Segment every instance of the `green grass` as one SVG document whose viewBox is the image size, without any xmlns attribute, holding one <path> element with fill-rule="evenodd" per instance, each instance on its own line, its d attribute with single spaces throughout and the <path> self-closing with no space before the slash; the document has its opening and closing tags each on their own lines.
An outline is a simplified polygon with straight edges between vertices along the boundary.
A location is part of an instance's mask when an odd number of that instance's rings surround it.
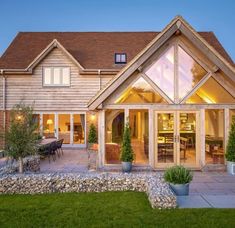
<svg viewBox="0 0 235 228">
<path fill-rule="evenodd" d="M 0 227 L 190 227 L 234 227 L 235 221 L 235 210 L 229 209 L 184 209 L 164 210 L 152 209 L 145 193 L 127 192 L 106 192 L 104 193 L 77 193 L 55 194 L 36 195 L 32 196 L 28 195 L 4 195 L 0 196 Z"/>
</svg>

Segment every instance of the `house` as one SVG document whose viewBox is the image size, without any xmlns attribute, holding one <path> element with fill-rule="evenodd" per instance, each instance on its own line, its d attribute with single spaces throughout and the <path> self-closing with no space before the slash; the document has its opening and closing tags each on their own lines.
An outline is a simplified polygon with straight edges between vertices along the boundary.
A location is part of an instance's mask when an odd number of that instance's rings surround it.
<svg viewBox="0 0 235 228">
<path fill-rule="evenodd" d="M 224 164 L 224 154 L 231 122 L 235 117 L 235 67 L 234 63 L 212 32 L 196 32 L 182 17 L 177 16 L 160 32 L 25 32 L 19 33 L 2 56 L 0 60 L 0 122 L 3 128 L 7 126 L 9 119 L 9 110 L 22 100 L 31 106 L 34 102 L 35 118 L 40 127 L 41 134 L 46 137 L 64 138 L 64 147 L 86 148 L 87 144 L 87 137 L 90 124 L 94 123 L 98 129 L 99 150 L 98 155 L 98 163 L 100 167 L 114 165 L 118 166 L 120 150 L 124 125 L 128 121 L 131 128 L 132 145 L 135 153 L 134 165 L 155 168 L 164 168 L 173 164 L 181 164 L 191 168 L 200 169 L 206 165 Z"/>
</svg>

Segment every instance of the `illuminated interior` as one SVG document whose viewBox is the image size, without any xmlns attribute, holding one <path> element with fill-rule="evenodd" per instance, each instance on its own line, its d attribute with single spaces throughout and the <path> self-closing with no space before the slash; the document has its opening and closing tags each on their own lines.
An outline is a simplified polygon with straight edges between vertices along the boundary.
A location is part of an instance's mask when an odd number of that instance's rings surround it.
<svg viewBox="0 0 235 228">
<path fill-rule="evenodd" d="M 120 152 L 123 134 L 124 128 L 124 110 L 106 110 L 105 115 L 105 163 L 108 164 L 119 164 L 120 162 Z"/>
<path fill-rule="evenodd" d="M 174 123 L 175 119 L 174 117 L 175 113 L 165 113 L 159 113 L 157 116 L 157 139 L 156 137 L 157 143 L 157 149 L 158 163 L 175 163 L 174 148 L 176 141 L 179 143 L 179 151 L 180 161 L 181 164 L 194 165 L 196 164 L 196 113 L 179 113 L 180 120 L 179 125 L 179 138 L 175 139 L 176 129 L 177 125 Z"/>
<path fill-rule="evenodd" d="M 69 144 L 70 142 L 70 114 L 59 114 L 58 117 L 58 138 L 60 139 L 64 139 L 63 143 L 65 144 Z"/>
<path fill-rule="evenodd" d="M 157 116 L 157 139 L 156 137 L 157 143 L 157 159 L 158 163 L 173 163 L 174 161 L 174 114 L 172 113 L 159 113 Z"/>
<path fill-rule="evenodd" d="M 73 117 L 73 143 L 76 144 L 85 144 L 85 115 L 83 114 L 74 114 Z"/>
<path fill-rule="evenodd" d="M 43 114 L 43 136 L 46 138 L 51 138 L 55 137 L 55 115 L 53 114 Z"/>
<path fill-rule="evenodd" d="M 224 164 L 224 111 L 222 110 L 217 109 L 215 110 L 206 110 L 205 113 L 205 132 L 206 136 L 205 140 L 206 148 L 205 154 L 206 152 L 206 163 L 209 164 Z"/>
<path fill-rule="evenodd" d="M 166 101 L 148 84 L 144 78 L 141 77 L 136 81 L 124 91 L 121 95 L 115 102 L 120 104 L 123 103 L 130 103 L 128 104 L 135 103 L 166 103 Z"/>
<path fill-rule="evenodd" d="M 227 92 L 216 80 L 211 77 L 191 96 L 191 97 L 186 100 L 186 103 L 191 104 L 207 104 L 226 103 L 234 103 L 235 101 L 234 97 Z"/>
<path fill-rule="evenodd" d="M 129 121 L 131 132 L 131 142 L 132 146 L 135 156 L 134 163 L 137 164 L 148 164 L 149 158 L 149 121 L 148 110 L 129 110 Z"/>
</svg>

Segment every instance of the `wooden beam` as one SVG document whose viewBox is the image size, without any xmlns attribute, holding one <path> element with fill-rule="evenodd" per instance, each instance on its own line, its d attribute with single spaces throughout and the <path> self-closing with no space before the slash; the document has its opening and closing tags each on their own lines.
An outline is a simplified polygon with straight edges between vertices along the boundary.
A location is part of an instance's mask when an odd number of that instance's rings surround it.
<svg viewBox="0 0 235 228">
<path fill-rule="evenodd" d="M 235 90 L 234 88 L 228 81 L 224 80 L 224 78 L 218 73 L 212 73 L 213 78 L 229 93 L 235 98 Z"/>
<path fill-rule="evenodd" d="M 188 28 L 183 24 L 182 24 L 180 28 L 181 32 L 199 49 L 200 49 L 201 52 L 217 66 L 227 75 L 234 81 L 235 81 L 235 71 L 225 59 L 220 57 L 219 54 L 215 53 L 212 49 L 201 40 Z"/>
<path fill-rule="evenodd" d="M 205 164 L 205 152 L 206 154 L 205 145 L 205 109 L 201 109 L 200 112 L 200 156 L 201 158 L 199 162 L 202 168 Z"/>
<path fill-rule="evenodd" d="M 154 124 L 155 120 L 154 115 L 154 111 L 151 109 L 149 109 L 149 134 L 148 132 L 149 138 L 149 164 L 153 169 L 154 167 L 154 140 L 155 142 L 154 137 L 155 139 L 154 130 Z"/>
<path fill-rule="evenodd" d="M 230 113 L 229 108 L 225 108 L 224 111 L 224 146 L 223 144 L 224 148 L 223 147 L 225 153 L 227 145 L 229 135 L 230 125 Z"/>
<path fill-rule="evenodd" d="M 188 93 L 180 102 L 180 104 L 182 104 L 186 102 L 188 98 L 190 98 L 202 85 L 203 87 L 203 83 L 204 85 L 206 81 L 212 76 L 211 72 L 210 72 L 206 74 L 207 75 L 203 77 L 205 78 L 202 78 L 200 82 L 191 90 L 192 91 Z"/>
<path fill-rule="evenodd" d="M 100 110 L 98 114 L 98 130 L 99 128 L 98 135 L 98 141 L 99 145 L 98 154 L 98 167 L 101 168 L 104 166 L 105 158 L 105 112 L 104 110 Z"/>
<path fill-rule="evenodd" d="M 156 92 L 166 100 L 169 104 L 173 104 L 173 102 L 160 88 L 148 77 L 145 73 L 141 73 L 141 75 L 150 85 L 155 91 Z"/>
</svg>

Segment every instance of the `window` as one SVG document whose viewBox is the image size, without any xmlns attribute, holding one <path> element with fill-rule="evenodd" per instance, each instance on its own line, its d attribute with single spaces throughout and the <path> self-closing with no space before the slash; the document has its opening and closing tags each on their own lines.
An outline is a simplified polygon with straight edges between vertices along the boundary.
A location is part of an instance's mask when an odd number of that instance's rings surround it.
<svg viewBox="0 0 235 228">
<path fill-rule="evenodd" d="M 122 93 L 119 98 L 114 102 L 118 104 L 127 103 L 131 104 L 136 103 L 168 103 L 146 82 L 144 78 L 141 77 L 136 81 L 124 91 Z"/>
<path fill-rule="evenodd" d="M 43 68 L 43 85 L 46 86 L 69 86 L 70 84 L 70 68 L 68 67 L 47 67 Z"/>
<path fill-rule="evenodd" d="M 165 52 L 160 56 L 160 58 L 155 61 L 143 71 L 172 101 L 174 101 L 177 103 L 183 99 L 207 74 L 207 71 L 194 60 L 182 47 L 178 46 L 172 46 Z M 175 60 L 177 56 L 178 61 Z M 177 52 L 175 51 L 177 47 Z"/>
<path fill-rule="evenodd" d="M 115 53 L 115 64 L 126 64 L 127 62 L 127 57 L 126 53 Z"/>
</svg>

